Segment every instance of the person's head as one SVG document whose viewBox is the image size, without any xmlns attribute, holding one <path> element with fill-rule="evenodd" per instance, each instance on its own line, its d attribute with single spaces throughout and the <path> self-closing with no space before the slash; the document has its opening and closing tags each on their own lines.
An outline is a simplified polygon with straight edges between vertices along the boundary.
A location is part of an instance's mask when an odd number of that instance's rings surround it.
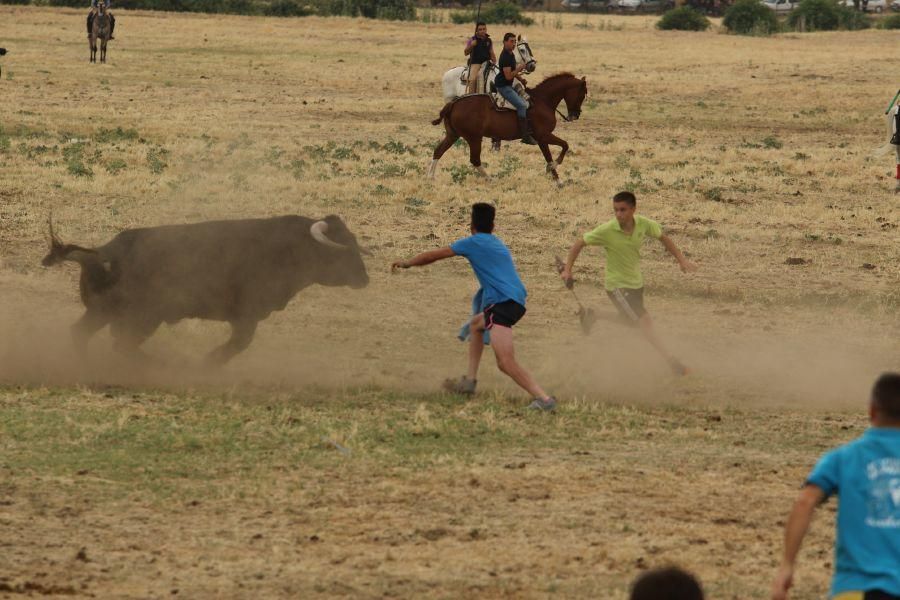
<svg viewBox="0 0 900 600">
<path fill-rule="evenodd" d="M 486 23 L 482 22 L 477 22 L 475 30 L 475 35 L 482 38 L 486 36 L 487 32 L 487 28 Z"/>
<path fill-rule="evenodd" d="M 516 42 L 516 35 L 510 32 L 504 33 L 503 42 L 504 49 L 511 52 L 515 48 Z"/>
<path fill-rule="evenodd" d="M 649 571 L 638 577 L 633 584 L 629 600 L 703 600 L 704 596 L 701 586 L 695 577 L 689 573 L 677 567 L 672 567 Z"/>
<path fill-rule="evenodd" d="M 495 209 L 492 205 L 485 203 L 477 203 L 472 206 L 471 229 L 473 233 L 485 233 L 489 234 L 493 232 L 494 227 Z"/>
<path fill-rule="evenodd" d="M 636 196 L 631 192 L 623 191 L 613 195 L 613 206 L 615 216 L 620 226 L 624 226 L 632 221 L 636 208 Z"/>
<path fill-rule="evenodd" d="M 872 390 L 870 406 L 870 418 L 872 423 L 877 426 L 900 427 L 900 373 L 892 373 L 888 372 L 881 375 L 875 383 Z"/>
</svg>

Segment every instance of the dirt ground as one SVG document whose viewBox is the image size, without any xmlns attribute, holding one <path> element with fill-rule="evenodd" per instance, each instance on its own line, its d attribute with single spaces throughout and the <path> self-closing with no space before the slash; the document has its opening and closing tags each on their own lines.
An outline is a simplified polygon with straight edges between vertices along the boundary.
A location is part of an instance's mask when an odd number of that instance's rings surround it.
<svg viewBox="0 0 900 600">
<path fill-rule="evenodd" d="M 108 65 L 89 65 L 83 11 L 3 6 L 0 138 L 0 598 L 32 594 L 105 597 L 626 597 L 628 583 L 644 568 L 677 562 L 700 575 L 711 598 L 765 598 L 790 500 L 818 455 L 864 430 L 866 392 L 879 371 L 897 368 L 900 334 L 900 218 L 890 158 L 871 156 L 885 140 L 881 112 L 895 90 L 884 49 L 897 41 L 889 31 L 792 35 L 758 38 L 655 31 L 652 17 L 545 16 L 525 30 L 539 64 L 531 82 L 563 69 L 588 78 L 583 117 L 556 130 L 572 145 L 558 190 L 546 176 L 539 151 L 513 143 L 484 158 L 491 180 L 475 178 L 464 145 L 447 152 L 434 183 L 423 177 L 441 131 L 428 123 L 440 110 L 440 75 L 461 62 L 465 28 L 443 23 L 390 23 L 343 19 L 266 19 L 121 11 Z M 145 346 L 166 368 L 136 368 L 113 355 L 106 331 L 95 337 L 87 362 L 72 356 L 67 328 L 80 314 L 76 267 L 42 269 L 49 212 L 66 242 L 98 246 L 126 227 L 291 213 L 342 216 L 374 256 L 366 261 L 372 282 L 367 289 L 310 288 L 260 326 L 253 346 L 221 372 L 200 369 L 202 354 L 228 335 L 222 323 L 186 322 L 161 329 Z M 391 275 L 389 263 L 466 235 L 468 205 L 479 199 L 498 205 L 498 234 L 509 244 L 529 291 L 528 315 L 517 329 L 518 356 L 562 402 L 557 416 L 524 414 L 525 398 L 496 371 L 487 354 L 476 399 L 469 401 L 434 393 L 440 379 L 463 372 L 465 347 L 454 339 L 476 284 L 462 260 Z M 587 338 L 578 332 L 573 300 L 555 276 L 551 264 L 579 234 L 612 217 L 608 197 L 626 187 L 639 195 L 639 212 L 660 221 L 701 270 L 685 276 L 657 245 L 644 248 L 647 302 L 665 340 L 695 373 L 678 380 L 631 330 L 604 322 Z M 804 552 L 795 598 L 822 598 L 831 566 L 833 503 L 822 512 Z M 576 268 L 581 299 L 606 312 L 600 252 L 586 251 Z"/>
</svg>

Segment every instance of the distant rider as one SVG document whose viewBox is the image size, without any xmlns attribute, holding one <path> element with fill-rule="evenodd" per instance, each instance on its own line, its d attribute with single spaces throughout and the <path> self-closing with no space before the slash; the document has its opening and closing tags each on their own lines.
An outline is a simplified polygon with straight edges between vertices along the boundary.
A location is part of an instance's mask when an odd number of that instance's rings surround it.
<svg viewBox="0 0 900 600">
<path fill-rule="evenodd" d="M 89 38 L 92 33 L 92 27 L 93 19 L 98 10 L 98 0 L 91 0 L 91 8 L 87 17 L 87 32 Z M 110 34 L 109 38 L 110 40 L 114 39 L 113 34 L 115 23 L 115 18 L 112 13 L 108 13 L 110 20 Z M 110 0 L 103 0 L 105 7 L 108 11 L 110 7 Z"/>
<path fill-rule="evenodd" d="M 468 39 L 464 50 L 464 54 L 469 57 L 469 61 L 467 87 L 467 93 L 472 94 L 477 92 L 477 84 L 484 65 L 488 61 L 496 63 L 496 57 L 494 52 L 491 38 L 487 33 L 486 23 L 482 22 L 476 23 L 475 35 Z"/>
<path fill-rule="evenodd" d="M 503 40 L 503 47 L 498 64 L 500 71 L 496 77 L 495 82 L 497 92 L 511 104 L 516 107 L 519 131 L 522 142 L 528 144 L 537 144 L 528 128 L 527 115 L 527 103 L 516 91 L 513 86 L 514 79 L 518 79 L 525 85 L 525 80 L 518 75 L 526 68 L 525 64 L 517 66 L 513 50 L 516 44 L 516 35 L 512 33 L 505 33 Z"/>
</svg>

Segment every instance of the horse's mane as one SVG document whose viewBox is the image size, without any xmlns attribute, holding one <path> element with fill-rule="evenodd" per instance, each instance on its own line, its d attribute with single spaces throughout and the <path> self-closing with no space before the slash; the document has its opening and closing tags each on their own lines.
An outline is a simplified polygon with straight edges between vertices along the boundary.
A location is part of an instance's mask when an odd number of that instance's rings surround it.
<svg viewBox="0 0 900 600">
<path fill-rule="evenodd" d="M 535 91 L 539 90 L 544 86 L 560 78 L 567 77 L 575 78 L 575 76 L 570 72 L 566 72 L 564 71 L 547 77 L 538 84 L 534 89 Z"/>
</svg>

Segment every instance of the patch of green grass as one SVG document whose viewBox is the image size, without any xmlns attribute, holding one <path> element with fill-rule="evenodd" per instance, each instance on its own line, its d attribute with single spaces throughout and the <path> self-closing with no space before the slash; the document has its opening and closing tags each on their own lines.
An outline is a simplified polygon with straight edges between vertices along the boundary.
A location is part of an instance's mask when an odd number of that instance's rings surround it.
<svg viewBox="0 0 900 600">
<path fill-rule="evenodd" d="M 108 143 L 126 141 L 135 141 L 141 137 L 136 129 L 123 129 L 119 126 L 114 129 L 102 128 L 93 136 L 94 141 L 102 143 Z"/>
<path fill-rule="evenodd" d="M 165 161 L 165 157 L 168 155 L 168 151 L 162 147 L 154 147 L 147 150 L 146 159 L 150 172 L 157 175 L 161 174 L 168 165 Z"/>
<path fill-rule="evenodd" d="M 457 184 L 463 183 L 466 179 L 470 173 L 469 165 L 455 165 L 450 168 L 450 173 L 452 181 Z"/>
<path fill-rule="evenodd" d="M 63 147 L 63 157 L 67 168 L 67 172 L 73 176 L 80 177 L 92 178 L 94 174 L 91 168 L 84 163 L 85 142 L 77 142 Z"/>
<path fill-rule="evenodd" d="M 106 162 L 105 168 L 109 173 L 114 175 L 119 173 L 127 167 L 127 165 L 125 161 L 121 159 L 112 159 Z"/>
</svg>

